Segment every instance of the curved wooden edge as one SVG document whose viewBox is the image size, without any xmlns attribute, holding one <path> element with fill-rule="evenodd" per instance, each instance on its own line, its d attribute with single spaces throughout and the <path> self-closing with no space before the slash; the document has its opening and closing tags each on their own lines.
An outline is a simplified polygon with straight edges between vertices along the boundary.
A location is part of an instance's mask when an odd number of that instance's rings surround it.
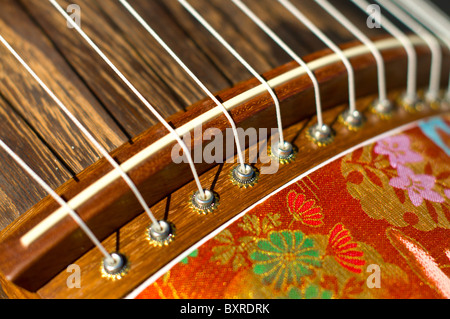
<svg viewBox="0 0 450 319">
<path fill-rule="evenodd" d="M 59 207 L 51 198 L 47 197 L 2 232 L 0 263 L 0 269 L 7 279 L 33 292 L 42 286 L 69 264 L 92 248 L 92 245 L 70 217 L 66 217 L 27 248 L 20 243 L 20 238 Z M 99 238 L 103 239 L 141 213 L 141 208 L 125 183 L 119 179 L 108 185 L 88 202 L 79 207 L 77 211 Z M 192 180 L 192 176 L 187 164 L 174 164 L 171 158 L 171 151 L 175 143 L 171 143 L 138 167 L 129 171 L 129 175 L 139 188 L 149 205 L 155 204 Z M 283 122 L 286 127 L 312 116 L 315 112 L 314 95 L 310 79 L 306 75 L 274 88 L 281 103 Z M 256 98 L 246 102 L 230 111 L 238 127 L 276 128 L 274 105 L 269 94 L 262 94 Z M 319 69 L 315 72 L 321 86 L 321 93 L 325 109 L 344 103 L 347 99 L 347 79 L 345 67 L 339 62 Z M 68 201 L 111 170 L 107 161 L 101 160 L 56 190 Z M 370 53 L 351 59 L 356 75 L 358 97 L 376 92 L 376 66 Z M 156 125 L 143 134 L 139 136 L 112 153 L 113 157 L 121 164 L 143 149 L 167 134 L 162 125 Z M 387 70 L 388 86 L 391 89 L 405 86 L 406 59 L 404 49 L 391 49 L 383 52 Z M 191 106 L 187 112 L 173 116 L 169 120 L 175 127 L 179 127 L 216 106 L 211 101 L 206 99 Z M 419 66 L 419 85 L 427 84 L 430 61 L 428 49 L 418 46 Z M 221 100 L 225 101 L 260 84 L 255 78 L 217 94 Z M 229 125 L 224 116 L 219 116 L 203 124 L 203 132 L 209 128 L 218 128 L 223 132 Z M 296 67 L 296 63 L 290 63 L 264 74 L 265 79 L 271 79 Z M 201 174 L 213 168 L 216 164 L 196 164 L 197 171 Z M 329 49 L 304 58 L 310 61 L 330 54 Z M 192 140 L 191 149 L 198 148 L 202 149 L 208 144 L 201 140 Z M 162 209 L 154 209 L 157 218 L 164 218 Z M 357 45 L 353 43 L 343 47 L 347 48 Z M 445 70 L 449 69 L 446 63 Z"/>
<path fill-rule="evenodd" d="M 146 214 L 141 214 L 104 240 L 103 244 L 110 250 L 117 249 L 128 257 L 130 264 L 129 272 L 122 280 L 113 282 L 102 278 L 100 274 L 100 264 L 103 257 L 97 249 L 92 249 L 73 263 L 80 267 L 82 287 L 75 289 L 67 288 L 66 282 L 70 273 L 64 270 L 36 292 L 41 298 L 123 298 L 166 265 L 176 259 L 187 250 L 240 213 L 297 177 L 347 150 L 385 132 L 397 129 L 401 126 L 410 124 L 416 120 L 443 113 L 433 110 L 412 114 L 400 110 L 392 119 L 386 121 L 366 112 L 368 121 L 365 130 L 358 133 L 349 131 L 336 120 L 340 113 L 345 109 L 345 104 L 324 112 L 325 120 L 329 123 L 334 123 L 333 128 L 337 134 L 335 141 L 326 148 L 319 148 L 309 142 L 303 133 L 312 122 L 307 119 L 285 130 L 286 138 L 299 147 L 297 160 L 287 165 L 280 166 L 276 174 L 261 176 L 260 182 L 250 189 L 240 189 L 232 184 L 228 174 L 235 164 L 227 163 L 211 169 L 201 176 L 202 183 L 220 194 L 220 206 L 214 213 L 204 216 L 193 212 L 188 205 L 187 198 L 195 187 L 192 181 L 152 207 L 156 210 L 165 213 L 165 218 L 176 225 L 176 238 L 170 245 L 165 247 L 152 247 L 144 237 L 150 222 Z M 358 100 L 358 105 L 366 110 L 374 96 Z M 392 92 L 391 96 L 398 96 L 399 92 Z M 263 165 L 259 163 L 255 165 L 259 170 Z"/>
</svg>

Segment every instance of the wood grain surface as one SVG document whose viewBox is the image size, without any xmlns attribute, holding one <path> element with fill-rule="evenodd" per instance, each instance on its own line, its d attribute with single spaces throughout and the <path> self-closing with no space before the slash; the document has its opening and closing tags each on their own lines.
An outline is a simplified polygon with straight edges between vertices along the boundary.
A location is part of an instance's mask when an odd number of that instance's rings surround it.
<svg viewBox="0 0 450 319">
<path fill-rule="evenodd" d="M 0 0 L 0 32 L 72 112 L 92 133 L 108 151 L 114 152 L 120 161 L 127 159 L 133 152 L 121 152 L 118 147 L 128 150 L 162 136 L 163 131 L 151 114 L 84 42 L 73 29 L 67 28 L 66 22 L 46 0 Z M 97 177 L 111 169 L 99 156 L 98 152 L 4 47 L 0 45 L 0 137 L 18 153 L 47 182 L 69 199 Z M 124 9 L 116 0 L 80 0 L 82 27 L 159 112 L 177 127 L 192 116 L 213 106 L 202 91 Z M 255 79 L 224 49 L 174 0 L 129 0 L 136 9 L 213 92 L 219 92 L 224 100 L 236 93 L 255 84 Z M 281 66 L 294 67 L 289 57 L 229 1 L 217 0 L 192 0 L 191 2 L 205 17 L 259 72 L 269 77 Z M 4 228 L 47 196 L 6 154 L 0 151 L 0 229 Z M 248 5 L 301 56 L 319 57 L 325 46 L 274 0 L 248 1 Z M 355 39 L 314 3 L 297 0 L 293 2 L 302 10 L 338 44 L 349 43 Z M 325 106 L 332 107 L 342 103 L 346 97 L 345 85 L 346 71 L 342 64 L 335 64 L 333 68 L 322 70 L 322 84 L 333 77 L 338 84 L 325 93 Z M 189 171 L 183 169 L 171 173 L 172 182 L 181 177 L 178 183 L 162 183 L 151 204 L 159 203 L 158 212 L 162 209 L 165 196 L 187 183 L 179 192 L 190 192 Z M 352 4 L 340 0 L 339 8 L 368 35 L 374 38 L 388 35 L 381 29 L 367 29 L 365 16 Z M 284 113 L 286 123 L 291 124 L 313 114 L 311 87 L 299 86 L 305 97 L 295 101 L 308 101 L 302 114 Z M 105 239 L 118 224 L 132 223 L 140 212 L 135 207 L 125 216 L 106 225 L 101 237 Z M 390 88 L 402 87 L 405 77 L 405 59 L 388 76 Z M 70 296 L 56 288 L 64 274 L 60 273 L 60 278 L 49 283 L 38 292 L 40 297 Z M 421 52 L 421 65 L 419 81 L 423 87 L 428 79 L 429 56 L 426 49 Z M 156 268 L 141 272 L 113 297 L 122 296 Z M 375 83 L 358 81 L 357 86 L 358 95 L 362 96 L 375 92 Z M 355 63 L 374 77 L 373 59 L 367 57 Z M 203 178 L 211 182 L 216 168 L 200 164 L 200 170 L 206 174 Z M 193 239 L 186 240 L 166 256 L 177 256 Z M 18 297 L 31 296 L 8 285 L 6 293 Z M 258 104 L 274 113 L 269 96 L 264 96 Z M 232 216 L 227 213 L 207 227 L 209 231 Z M 61 263 L 71 262 L 91 245 L 84 247 Z M 38 205 L 50 211 L 55 207 L 47 200 Z M 226 121 L 222 118 L 210 124 L 226 128 Z M 268 113 L 245 124 L 257 126 L 255 122 L 268 117 Z M 94 261 L 96 252 L 91 251 L 83 260 Z M 414 119 L 416 114 L 406 119 L 397 120 L 392 126 Z M 358 136 L 363 139 L 375 133 L 367 131 Z M 59 0 L 61 6 L 66 7 L 73 1 Z M 61 264 L 48 273 L 61 272 Z M 291 133 L 291 138 L 300 138 L 301 129 L 297 134 Z M 83 217 L 97 216 L 92 210 Z M 139 180 L 140 173 L 135 172 L 132 178 Z M 87 296 L 94 296 L 94 291 L 83 292 Z M 116 189 L 126 189 L 119 181 Z M 265 191 L 282 181 L 276 180 Z M 102 288 L 98 296 L 107 297 Z M 446 10 L 445 1 L 437 1 Z M 264 195 L 262 190 L 252 200 Z M 124 194 L 119 192 L 114 199 L 119 199 Z M 307 122 L 295 125 L 297 130 Z M 382 130 L 391 127 L 384 122 Z M 337 149 L 351 145 L 338 144 Z M 330 110 L 329 120 L 336 115 Z M 215 185 L 224 180 L 217 177 Z M 141 138 L 151 132 L 151 138 Z M 31 216 L 24 216 L 22 220 L 29 220 Z M 233 115 L 239 120 L 239 111 Z M 0 275 L 0 283 L 6 279 Z"/>
<path fill-rule="evenodd" d="M 66 23 L 48 1 L 32 0 L 1 0 L 0 25 L 3 36 L 67 106 L 110 152 L 156 123 L 146 109 L 84 42 L 74 30 L 67 28 Z M 204 94 L 167 54 L 115 0 L 91 0 L 80 2 L 82 27 L 164 117 L 172 115 L 205 98 Z M 99 159 L 98 153 L 62 114 L 54 103 L 38 85 L 2 46 L 0 50 L 2 59 L 1 70 L 0 94 L 8 102 L 3 111 L 17 113 L 44 144 L 47 152 L 54 154 L 59 165 L 63 166 L 72 177 Z M 242 81 L 250 79 L 251 75 L 174 0 L 131 0 L 130 2 L 208 87 L 213 92 L 224 90 Z M 226 29 L 225 37 L 261 74 L 292 60 L 281 49 L 228 1 L 194 0 L 192 4 L 202 11 L 215 28 Z M 250 3 L 272 28 L 279 33 L 294 50 L 303 56 L 324 49 L 324 45 L 273 1 L 264 0 Z M 16 190 L 14 194 L 6 194 L 0 205 L 4 207 L 10 202 L 19 209 L 11 210 L 11 216 L 21 215 L 46 194 L 41 191 L 32 191 L 25 187 Z M 319 23 L 336 42 L 343 43 L 355 39 L 330 19 L 323 19 L 319 7 L 311 2 L 299 6 L 307 10 L 314 22 Z M 356 7 L 347 3 L 340 6 L 360 25 L 364 25 L 365 20 Z M 19 185 L 27 185 L 21 176 L 2 168 L 5 179 Z M 52 185 L 61 185 L 66 175 L 44 177 Z M 387 35 L 381 29 L 366 29 L 370 36 Z M 15 149 L 19 155 L 27 157 L 26 150 Z M 60 0 L 60 4 L 66 8 L 71 2 Z M 47 165 L 53 161 L 42 160 L 39 166 Z M 0 229 L 9 223 L 3 222 Z"/>
</svg>

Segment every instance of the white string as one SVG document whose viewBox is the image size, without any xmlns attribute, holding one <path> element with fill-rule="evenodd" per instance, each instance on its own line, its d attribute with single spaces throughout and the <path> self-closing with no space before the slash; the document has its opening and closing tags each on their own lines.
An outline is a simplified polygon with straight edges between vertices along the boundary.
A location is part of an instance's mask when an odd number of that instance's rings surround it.
<svg viewBox="0 0 450 319">
<path fill-rule="evenodd" d="M 442 61 L 442 52 L 439 43 L 435 37 L 395 4 L 393 2 L 384 0 L 376 0 L 409 28 L 426 42 L 430 49 L 431 53 L 431 67 L 429 88 L 427 94 L 427 98 L 432 101 L 438 99 L 439 95 Z"/>
<path fill-rule="evenodd" d="M 411 0 L 406 1 L 402 0 L 397 0 L 396 3 L 400 6 L 412 16 L 419 21 L 437 36 L 448 48 L 450 51 L 450 24 L 446 15 L 437 8 L 431 5 L 431 3 L 420 0 L 414 0 L 414 2 L 411 6 Z M 447 98 L 450 99 L 450 75 L 449 77 L 447 93 Z"/>
<path fill-rule="evenodd" d="M 353 114 L 356 110 L 356 104 L 355 81 L 353 68 L 349 60 L 345 55 L 341 49 L 332 41 L 318 28 L 302 13 L 291 3 L 287 0 L 279 0 L 280 3 L 291 13 L 300 21 L 313 33 L 331 49 L 338 55 L 344 64 L 347 70 L 348 74 L 349 101 L 349 106 L 350 114 Z"/>
<path fill-rule="evenodd" d="M 407 82 L 406 99 L 411 101 L 415 101 L 417 97 L 416 91 L 417 87 L 417 55 L 413 45 L 409 38 L 398 28 L 384 16 L 381 13 L 379 18 L 378 14 L 373 16 L 373 17 L 377 23 L 385 29 L 401 43 L 405 49 L 407 54 L 408 60 Z M 363 11 L 367 14 L 369 13 L 366 10 L 371 4 L 365 0 L 350 0 L 355 4 Z"/>
<path fill-rule="evenodd" d="M 365 45 L 366 45 L 373 55 L 377 63 L 378 81 L 379 101 L 382 102 L 387 100 L 387 93 L 386 82 L 385 67 L 384 60 L 380 51 L 372 41 L 362 32 L 347 18 L 338 10 L 334 6 L 330 4 L 328 0 L 315 0 L 319 5 L 331 15 Z"/>
<path fill-rule="evenodd" d="M 54 0 L 49 0 L 52 5 L 61 13 L 69 23 L 84 39 L 116 74 L 128 87 L 139 99 L 166 128 L 173 136 L 182 148 L 186 156 L 195 180 L 201 198 L 206 198 L 204 190 L 201 185 L 192 157 L 189 150 L 186 145 L 174 129 L 169 124 L 144 97 L 124 75 L 117 68 L 110 60 L 80 27 L 77 23 L 75 23 L 59 4 Z"/>
<path fill-rule="evenodd" d="M 264 78 L 235 50 L 197 11 L 185 0 L 178 0 L 204 27 L 242 64 L 246 67 L 249 72 L 262 83 L 271 96 L 274 102 L 276 111 L 277 121 L 278 126 L 280 143 L 282 148 L 284 144 L 284 137 L 281 116 L 280 104 L 278 99 L 275 93 Z"/>
<path fill-rule="evenodd" d="M 318 124 L 317 124 L 320 129 L 323 125 L 322 107 L 319 84 L 314 74 L 307 64 L 283 41 L 258 17 L 240 0 L 230 0 L 244 13 L 275 42 L 293 59 L 300 65 L 303 67 L 310 78 L 313 84 L 315 96 L 316 106 L 316 111 Z"/>
<path fill-rule="evenodd" d="M 39 84 L 54 101 L 58 106 L 69 118 L 82 132 L 88 139 L 101 153 L 116 170 L 117 170 L 133 192 L 141 205 L 154 224 L 155 222 L 160 228 L 159 224 L 153 215 L 141 194 L 135 185 L 126 173 L 122 169 L 118 163 L 112 158 L 106 150 L 78 120 L 67 108 L 62 102 L 48 87 L 31 68 L 19 55 L 4 38 L 0 34 L 0 40 L 11 53 L 18 61 Z"/>
<path fill-rule="evenodd" d="M 239 138 L 236 126 L 234 121 L 227 110 L 224 106 L 214 95 L 199 79 L 186 65 L 166 43 L 162 39 L 148 24 L 134 9 L 126 0 L 119 0 L 122 4 L 129 12 L 158 42 L 172 57 L 190 76 L 201 88 L 216 104 L 217 106 L 221 107 L 223 113 L 227 118 L 231 125 L 234 136 L 236 143 L 239 161 L 241 166 L 241 170 L 245 172 L 245 162 L 244 157 Z"/>
<path fill-rule="evenodd" d="M 109 261 L 114 261 L 113 257 L 111 256 L 93 233 L 86 224 L 74 210 L 44 181 L 13 151 L 0 139 L 0 147 L 8 153 L 29 175 L 48 193 L 68 212 L 72 219 L 76 222 L 89 238 L 97 247 L 105 257 Z"/>
<path fill-rule="evenodd" d="M 450 22 L 447 13 L 443 11 L 436 5 L 432 1 L 416 0 L 412 0 L 408 2 L 410 10 L 414 11 L 419 12 L 429 20 L 433 22 L 434 26 L 438 28 L 440 32 L 450 38 Z M 406 2 L 403 0 L 396 0 L 396 2 L 400 2 L 406 5 Z"/>
</svg>

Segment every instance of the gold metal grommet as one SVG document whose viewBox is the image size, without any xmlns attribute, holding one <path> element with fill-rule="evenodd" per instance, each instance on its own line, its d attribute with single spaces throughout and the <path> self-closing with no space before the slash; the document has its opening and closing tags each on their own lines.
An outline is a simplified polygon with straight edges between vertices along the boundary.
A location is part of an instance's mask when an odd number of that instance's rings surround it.
<svg viewBox="0 0 450 319">
<path fill-rule="evenodd" d="M 111 253 L 112 260 L 108 260 L 107 258 L 104 258 L 100 268 L 101 274 L 103 278 L 114 281 L 122 279 L 128 272 L 129 268 L 129 263 L 125 255 L 117 252 L 113 252 L 115 253 Z"/>
</svg>

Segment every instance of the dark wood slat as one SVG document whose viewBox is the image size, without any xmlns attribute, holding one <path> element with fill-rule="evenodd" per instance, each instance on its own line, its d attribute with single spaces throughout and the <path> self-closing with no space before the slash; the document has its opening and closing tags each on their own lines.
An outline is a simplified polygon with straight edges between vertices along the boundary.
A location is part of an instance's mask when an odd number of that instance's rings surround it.
<svg viewBox="0 0 450 319">
<path fill-rule="evenodd" d="M 15 152 L 42 178 L 51 186 L 55 188 L 59 186 L 71 177 L 70 171 L 66 169 L 32 130 L 28 126 L 23 119 L 18 116 L 4 99 L 0 95 L 0 121 L 1 125 L 0 138 Z M 4 228 L 21 214 L 29 209 L 37 202 L 48 195 L 43 189 L 38 186 L 10 156 L 1 149 L 0 150 L 0 229 Z"/>
<path fill-rule="evenodd" d="M 160 82 L 164 83 L 176 96 L 183 104 L 177 106 L 181 109 L 194 103 L 204 98 L 205 94 L 169 55 L 138 22 L 118 1 L 96 2 L 97 10 L 104 13 L 121 33 L 120 33 L 141 58 L 143 63 L 157 72 Z M 129 1 L 155 31 L 175 52 L 201 80 L 205 82 L 212 91 L 216 91 L 229 87 L 229 80 L 223 77 L 216 68 L 199 50 L 196 43 L 179 26 L 179 21 L 169 14 L 160 1 L 139 1 L 134 0 Z M 157 105 L 160 109 L 163 105 Z"/>
<path fill-rule="evenodd" d="M 188 2 L 234 47 L 257 70 L 262 73 L 291 61 L 290 57 L 255 24 L 230 1 L 214 0 L 192 0 Z M 271 0 L 245 1 L 250 8 L 300 56 L 304 56 L 326 48 L 325 44 L 317 38 L 293 16 L 276 1 Z M 189 35 L 227 77 L 234 83 L 248 79 L 250 74 L 229 54 L 221 46 L 176 0 L 161 1 Z M 353 41 L 355 38 L 322 10 L 319 6 L 312 1 L 294 1 L 294 3 L 310 17 L 314 23 L 325 29 L 328 35 L 338 44 Z M 365 23 L 365 19 L 354 19 L 355 23 L 362 28 L 366 27 L 368 36 L 376 36 L 387 35 L 382 29 L 367 29 Z M 353 13 L 358 10 L 355 6 L 346 4 L 341 1 L 343 5 L 338 5 L 346 13 Z M 144 0 L 133 0 L 132 3 L 140 4 L 148 2 Z"/>
<path fill-rule="evenodd" d="M 92 133 L 109 151 L 122 144 L 126 140 L 125 136 L 83 84 L 67 65 L 65 61 L 55 49 L 45 36 L 28 17 L 15 0 L 3 0 L 0 15 L 0 28 L 4 37 L 68 108 Z M 0 89 L 5 97 L 18 112 L 27 120 L 57 154 L 64 159 L 68 167 L 76 173 L 99 159 L 98 151 L 94 149 L 78 129 L 62 112 L 51 98 L 15 59 L 3 45 L 0 48 L 2 71 L 2 81 L 0 81 Z"/>
<path fill-rule="evenodd" d="M 82 27 L 149 101 L 165 116 L 172 115 L 206 96 L 191 79 L 116 0 L 91 1 L 81 0 L 76 3 L 80 5 L 82 17 Z M 218 91 L 251 77 L 250 73 L 241 65 L 175 0 L 160 1 L 132 0 L 130 2 L 143 17 L 212 91 Z M 64 20 L 47 1 L 21 0 L 23 5 L 48 35 L 63 54 L 71 65 L 112 114 L 124 127 L 130 136 L 135 136 L 156 122 L 146 109 L 84 42 L 76 32 L 67 28 Z M 257 70 L 262 73 L 291 60 L 286 54 L 247 18 L 234 7 L 230 2 L 197 0 L 192 3 Z M 302 55 L 314 52 L 325 47 L 323 43 L 314 37 L 280 6 L 272 1 L 264 1 L 255 8 L 262 17 L 272 14 L 270 21 L 278 22 L 273 29 L 282 34 L 290 46 Z M 337 28 L 340 35 L 333 38 L 341 42 L 354 38 L 347 34 L 343 36 L 342 28 Z M 67 0 L 59 2 L 64 8 L 72 2 Z M 336 23 L 327 19 L 323 24 L 330 26 Z M 385 34 L 379 30 L 375 34 Z M 311 11 L 310 4 L 306 6 Z"/>
<path fill-rule="evenodd" d="M 196 41 L 198 46 L 208 57 L 221 72 L 229 79 L 232 85 L 251 78 L 251 74 L 231 55 L 222 46 L 216 39 L 212 37 L 208 31 L 192 17 L 190 13 L 183 8 L 178 1 L 168 0 L 170 1 L 161 1 L 172 16 L 182 27 L 189 36 Z M 216 1 L 189 1 L 193 6 L 200 11 L 204 18 L 218 30 L 222 36 L 232 43 L 236 50 L 245 55 L 245 58 L 249 58 L 250 63 L 261 72 L 266 72 L 273 68 L 261 54 L 261 53 L 253 49 L 251 42 L 247 41 L 235 26 L 228 21 L 228 16 L 224 15 L 223 8 L 232 6 L 232 3 L 223 1 L 219 3 Z M 141 0 L 132 1 L 139 4 L 146 2 Z M 248 55 L 249 51 L 252 54 Z"/>
<path fill-rule="evenodd" d="M 165 117 L 182 110 L 187 106 L 203 97 L 198 88 L 193 85 L 190 79 L 163 50 L 152 41 L 150 35 L 145 34 L 142 28 L 125 10 L 118 7 L 117 1 L 108 0 L 106 1 L 80 1 L 82 16 L 82 28 L 134 85 L 156 108 Z M 122 125 L 130 136 L 135 136 L 146 129 L 157 121 L 146 108 L 97 55 L 74 30 L 66 27 L 66 20 L 46 1 L 21 0 L 23 4 L 47 33 L 64 55 L 67 60 L 106 107 Z M 215 69 L 211 63 L 202 65 L 209 70 L 209 79 L 221 85 L 221 89 L 226 88 L 229 84 Z M 183 32 L 177 28 L 175 22 L 168 19 L 163 20 L 168 23 L 165 27 L 169 30 L 176 33 L 177 39 L 185 41 Z M 63 7 L 67 7 L 70 1 L 59 1 Z M 187 50 L 192 51 L 196 49 L 193 45 L 188 43 Z M 201 58 L 194 56 L 194 60 L 198 64 Z M 126 31 L 120 28 L 126 27 Z"/>
</svg>

